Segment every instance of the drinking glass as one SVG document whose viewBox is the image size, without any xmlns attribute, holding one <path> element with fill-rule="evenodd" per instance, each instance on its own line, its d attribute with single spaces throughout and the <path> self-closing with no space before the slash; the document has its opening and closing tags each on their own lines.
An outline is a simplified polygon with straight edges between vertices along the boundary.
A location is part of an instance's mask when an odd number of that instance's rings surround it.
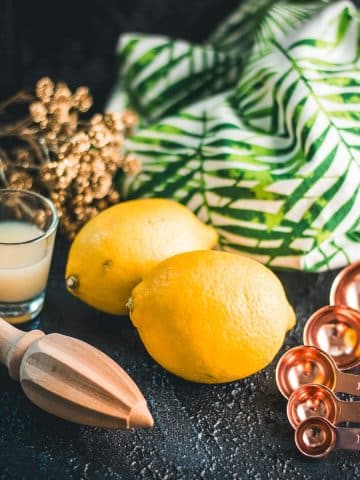
<svg viewBox="0 0 360 480">
<path fill-rule="evenodd" d="M 51 201 L 34 192 L 11 189 L 0 189 L 0 316 L 9 322 L 14 324 L 28 321 L 36 317 L 42 311 L 58 221 L 56 210 Z"/>
</svg>

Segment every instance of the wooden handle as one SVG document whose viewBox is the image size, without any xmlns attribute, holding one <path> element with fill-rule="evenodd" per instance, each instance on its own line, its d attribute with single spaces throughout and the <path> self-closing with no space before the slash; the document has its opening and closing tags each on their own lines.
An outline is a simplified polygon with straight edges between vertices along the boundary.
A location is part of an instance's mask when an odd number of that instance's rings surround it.
<svg viewBox="0 0 360 480">
<path fill-rule="evenodd" d="M 24 332 L 16 328 L 0 318 L 0 363 L 4 364 L 8 368 L 10 377 L 15 380 L 19 380 L 19 373 L 21 361 L 25 353 L 32 343 L 34 342 L 45 334 L 39 330 L 35 330 L 28 332 Z"/>
<path fill-rule="evenodd" d="M 125 429 L 140 427 L 152 427 L 153 419 L 141 392 L 133 381 L 122 368 L 102 352 L 82 341 L 59 334 L 46 335 L 38 330 L 23 332 L 0 319 L 0 362 L 7 366 L 11 377 L 20 381 L 25 395 L 40 408 L 59 417 L 73 422 L 101 427 Z"/>
</svg>

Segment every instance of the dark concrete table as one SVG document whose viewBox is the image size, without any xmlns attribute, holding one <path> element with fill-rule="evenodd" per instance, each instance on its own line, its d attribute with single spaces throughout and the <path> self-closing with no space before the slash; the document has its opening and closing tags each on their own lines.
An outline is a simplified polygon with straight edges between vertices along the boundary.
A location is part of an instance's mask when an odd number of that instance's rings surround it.
<svg viewBox="0 0 360 480">
<path fill-rule="evenodd" d="M 128 319 L 112 318 L 92 310 L 67 294 L 63 282 L 67 245 L 58 241 L 45 309 L 40 319 L 41 327 L 48 332 L 56 331 L 86 340 L 109 354 L 131 374 L 148 399 L 157 424 L 152 431 L 127 432 L 110 432 L 69 424 L 43 413 L 29 403 L 22 393 L 19 385 L 9 380 L 5 369 L 0 368 L 0 480 L 117 479 L 232 479 L 360 479 L 359 453 L 339 452 L 322 461 L 309 460 L 297 453 L 293 443 L 293 433 L 286 420 L 284 400 L 276 390 L 274 379 L 275 363 L 262 372 L 246 380 L 222 386 L 203 386 L 189 383 L 169 375 L 149 358 Z M 98 110 L 102 108 L 116 75 L 115 46 L 119 33 L 127 31 L 162 33 L 201 42 L 219 21 L 237 4 L 239 0 L 185 0 L 179 1 L 157 0 L 86 0 L 53 2 L 51 9 L 48 1 L 26 2 L 19 0 L 5 0 L 0 17 L 1 41 L 0 58 L 2 67 L 0 97 L 12 92 L 23 85 L 29 86 L 43 74 L 70 82 L 71 87 L 85 83 L 93 90 Z M 304 321 L 313 310 L 327 303 L 329 288 L 335 274 L 309 275 L 298 273 L 282 273 L 281 277 L 298 315 L 298 326 L 287 338 L 286 347 L 300 343 Z"/>
<path fill-rule="evenodd" d="M 360 478 L 359 453 L 339 452 L 322 461 L 309 460 L 301 456 L 294 447 L 293 434 L 285 415 L 285 401 L 277 391 L 274 379 L 275 362 L 262 372 L 245 380 L 221 386 L 208 386 L 189 383 L 167 373 L 148 356 L 128 319 L 107 316 L 88 307 L 69 295 L 64 288 L 63 276 L 68 246 L 60 240 L 57 244 L 45 309 L 41 316 L 40 325 L 47 332 L 59 332 L 80 338 L 103 350 L 124 367 L 139 385 L 148 400 L 157 425 L 151 431 L 114 432 L 73 425 L 44 413 L 31 404 L 23 395 L 20 386 L 9 379 L 4 368 L 0 368 L 0 480 L 107 479 L 229 479 L 332 479 Z M 327 302 L 329 289 L 334 273 L 316 275 L 297 273 L 281 273 L 280 276 L 298 316 L 298 325 L 287 338 L 286 348 L 300 343 L 304 321 L 312 311 Z"/>
</svg>

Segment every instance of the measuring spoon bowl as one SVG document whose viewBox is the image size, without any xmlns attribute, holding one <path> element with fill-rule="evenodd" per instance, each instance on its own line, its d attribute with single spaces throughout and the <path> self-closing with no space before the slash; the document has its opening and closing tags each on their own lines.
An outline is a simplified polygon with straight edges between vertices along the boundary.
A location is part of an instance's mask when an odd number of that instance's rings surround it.
<svg viewBox="0 0 360 480">
<path fill-rule="evenodd" d="M 314 458 L 320 458 L 325 456 L 335 449 L 337 438 L 337 429 L 329 421 L 321 417 L 312 417 L 305 420 L 299 424 L 295 431 L 295 443 L 299 451 L 306 456 Z"/>
<path fill-rule="evenodd" d="M 330 303 L 335 305 L 346 305 L 355 309 L 360 310 L 360 260 L 347 266 L 337 275 L 332 285 L 330 293 Z"/>
<path fill-rule="evenodd" d="M 342 401 L 337 398 L 333 392 L 323 385 L 312 385 L 304 385 L 291 394 L 287 406 L 287 415 L 290 423 L 294 429 L 303 421 L 308 418 L 315 416 L 320 416 L 325 418 L 333 424 L 338 424 L 344 422 L 360 423 L 360 401 Z"/>
<path fill-rule="evenodd" d="M 315 384 L 324 385 L 334 392 L 341 392 L 360 396 L 360 376 L 342 372 L 337 368 L 333 359 L 323 351 L 316 347 L 303 345 L 294 347 L 286 352 L 279 360 L 276 370 L 276 379 L 277 385 L 281 393 L 288 399 L 293 392 L 302 385 L 311 384 Z"/>
<path fill-rule="evenodd" d="M 299 424 L 295 431 L 295 443 L 300 452 L 309 457 L 316 458 L 321 458 L 326 456 L 335 449 L 360 450 L 360 428 L 352 428 L 336 427 L 326 419 L 321 417 L 312 417 L 305 420 Z"/>
<path fill-rule="evenodd" d="M 330 390 L 334 390 L 336 385 L 337 371 L 336 366 L 332 359 L 324 352 L 316 347 L 301 345 L 292 348 L 286 352 L 280 359 L 277 365 L 276 372 L 276 382 L 279 390 L 287 400 L 293 392 L 303 385 L 310 384 L 318 384 L 327 386 Z"/>
<path fill-rule="evenodd" d="M 324 351 L 331 356 L 340 370 L 352 369 L 360 364 L 360 311 L 351 308 L 343 305 L 330 305 L 321 308 L 312 314 L 305 325 L 303 337 L 304 344 L 317 347 Z"/>
<path fill-rule="evenodd" d="M 321 385 L 310 384 L 301 386 L 291 394 L 287 406 L 287 416 L 291 426 L 295 429 L 303 421 L 311 417 L 321 417 L 325 418 L 334 424 L 337 423 L 339 412 L 338 400 L 330 389 Z"/>
</svg>

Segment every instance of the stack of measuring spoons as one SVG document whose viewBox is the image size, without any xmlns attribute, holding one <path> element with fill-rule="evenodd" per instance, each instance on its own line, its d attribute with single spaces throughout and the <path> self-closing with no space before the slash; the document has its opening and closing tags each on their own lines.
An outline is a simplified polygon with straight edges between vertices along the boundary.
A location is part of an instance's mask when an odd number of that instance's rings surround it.
<svg viewBox="0 0 360 480">
<path fill-rule="evenodd" d="M 360 402 L 340 401 L 334 394 L 340 392 L 360 396 L 360 375 L 344 372 L 360 365 L 360 261 L 348 266 L 338 274 L 333 283 L 330 294 L 330 304 L 316 311 L 307 321 L 304 331 L 304 344 L 288 350 L 279 360 L 276 370 L 276 380 L 279 390 L 288 401 L 287 410 L 288 420 L 295 430 L 295 444 L 304 455 L 315 458 L 324 457 L 335 449 L 345 449 L 360 450 L 360 428 L 348 428 L 335 426 L 340 423 L 348 422 L 360 423 Z"/>
</svg>

